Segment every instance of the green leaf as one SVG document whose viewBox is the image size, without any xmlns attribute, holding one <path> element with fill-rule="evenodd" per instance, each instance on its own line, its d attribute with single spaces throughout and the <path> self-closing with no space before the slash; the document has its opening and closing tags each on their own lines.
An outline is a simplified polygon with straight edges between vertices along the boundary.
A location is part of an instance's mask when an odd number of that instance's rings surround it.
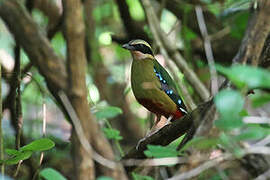
<svg viewBox="0 0 270 180">
<path fill-rule="evenodd" d="M 132 172 L 132 179 L 135 180 L 155 180 L 153 178 L 149 176 L 145 176 L 138 174 L 134 172 Z"/>
<path fill-rule="evenodd" d="M 176 149 L 171 147 L 165 147 L 158 145 L 147 145 L 147 150 L 144 151 L 144 154 L 148 157 L 160 158 L 167 157 L 177 157 L 178 153 Z"/>
<path fill-rule="evenodd" d="M 124 137 L 120 136 L 120 132 L 118 130 L 110 128 L 102 128 L 103 131 L 106 137 L 109 139 L 122 140 L 123 138 Z"/>
<path fill-rule="evenodd" d="M 126 1 L 128 5 L 129 11 L 132 18 L 138 21 L 141 21 L 145 19 L 145 16 L 144 11 L 139 1 L 137 0 L 126 0 Z"/>
<path fill-rule="evenodd" d="M 237 114 L 243 109 L 244 101 L 244 100 L 241 94 L 237 91 L 233 90 L 230 90 L 226 89 L 228 90 L 223 90 L 221 91 L 215 96 L 214 101 L 216 105 L 217 109 L 221 114 L 225 116 L 229 116 L 233 114 Z"/>
<path fill-rule="evenodd" d="M 99 118 L 99 120 L 104 119 L 113 118 L 120 114 L 122 114 L 122 110 L 120 108 L 112 106 L 108 106 L 104 108 L 99 110 L 99 111 L 95 113 L 95 114 L 98 120 Z"/>
<path fill-rule="evenodd" d="M 105 176 L 101 176 L 96 179 L 98 180 L 115 180 L 113 178 Z"/>
<path fill-rule="evenodd" d="M 241 127 L 243 124 L 241 116 L 238 114 L 242 111 L 244 103 L 244 99 L 238 91 L 230 90 L 222 90 L 215 96 L 214 101 L 218 110 L 220 114 L 220 118 L 216 122 L 215 120 L 215 125 L 219 128 L 225 130 L 230 130 L 234 128 Z"/>
<path fill-rule="evenodd" d="M 60 173 L 54 169 L 50 168 L 46 168 L 40 171 L 40 176 L 46 179 L 47 180 L 66 180 L 66 178 Z"/>
<path fill-rule="evenodd" d="M 231 130 L 235 128 L 239 128 L 243 126 L 243 123 L 241 118 L 239 117 L 241 116 L 236 116 L 238 117 L 226 118 L 222 118 L 216 121 L 215 122 L 215 126 L 226 131 Z"/>
<path fill-rule="evenodd" d="M 8 155 L 13 156 L 19 155 L 20 153 L 20 152 L 14 149 L 7 149 L 9 148 L 5 149 L 5 151 Z"/>
<path fill-rule="evenodd" d="M 251 127 L 246 130 L 242 132 L 240 132 L 242 133 L 234 138 L 238 141 L 249 140 L 257 140 L 262 138 L 266 136 L 264 135 L 267 135 L 267 132 L 263 129 L 265 128 L 257 127 Z"/>
<path fill-rule="evenodd" d="M 231 30 L 231 35 L 233 38 L 240 39 L 242 38 L 246 29 L 247 24 L 249 15 L 251 13 L 247 12 L 242 12 L 244 13 L 240 13 L 236 15 L 235 14 L 234 21 L 233 23 L 232 21 Z"/>
<path fill-rule="evenodd" d="M 270 94 L 265 94 L 267 93 L 263 94 L 259 93 L 260 94 L 256 93 L 254 94 L 256 95 L 251 96 L 252 104 L 253 107 L 256 108 L 261 106 L 269 102 L 270 102 Z"/>
<path fill-rule="evenodd" d="M 31 157 L 31 156 L 33 152 L 31 151 L 25 151 L 21 152 L 17 155 L 9 159 L 1 161 L 1 163 L 3 163 L 7 165 L 12 165 L 16 164 L 21 160 L 25 160 Z"/>
<path fill-rule="evenodd" d="M 34 151 L 43 151 L 48 150 L 54 147 L 55 145 L 55 143 L 51 140 L 48 138 L 41 138 L 43 139 L 39 139 L 32 142 L 31 143 L 24 146 L 19 149 L 21 151 L 27 151 L 25 150 Z"/>
<path fill-rule="evenodd" d="M 191 29 L 186 26 L 183 26 L 183 34 L 184 34 L 187 41 L 190 41 L 196 38 L 197 36 L 197 34 L 191 30 Z"/>
<path fill-rule="evenodd" d="M 248 66 L 240 65 L 236 65 L 229 68 L 224 67 L 219 65 L 216 65 L 216 69 L 222 74 L 224 75 L 232 81 L 238 88 L 242 88 L 247 87 L 250 89 L 261 88 L 270 88 L 270 72 L 261 68 Z"/>
<path fill-rule="evenodd" d="M 219 139 L 217 138 L 201 137 L 196 137 L 194 138 L 185 145 L 181 150 L 182 151 L 183 151 L 191 147 L 195 147 L 193 148 L 201 150 L 205 149 L 208 149 L 214 147 L 219 143 Z"/>
</svg>

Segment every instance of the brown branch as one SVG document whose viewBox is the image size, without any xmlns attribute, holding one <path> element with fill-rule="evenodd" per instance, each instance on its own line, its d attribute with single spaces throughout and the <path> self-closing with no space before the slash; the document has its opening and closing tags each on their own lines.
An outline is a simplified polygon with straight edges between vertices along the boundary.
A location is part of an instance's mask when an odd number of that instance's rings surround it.
<svg viewBox="0 0 270 180">
<path fill-rule="evenodd" d="M 89 141 L 90 138 L 91 124 L 93 124 L 93 119 L 88 109 L 86 86 L 85 81 L 86 63 L 86 59 L 84 47 L 84 27 L 82 19 L 82 8 L 80 0 L 75 0 L 73 1 L 68 1 L 64 2 L 65 24 L 64 34 L 67 42 L 67 66 L 69 75 L 68 78 L 68 83 L 69 89 L 68 94 L 70 98 L 70 101 L 79 118 L 83 128 L 84 134 Z M 94 164 L 92 154 L 87 153 L 87 152 L 79 141 L 78 137 L 73 128 L 72 133 L 72 145 L 74 153 L 73 157 L 75 172 L 76 179 L 84 179 L 87 177 L 90 179 L 95 179 L 95 175 Z"/>
<path fill-rule="evenodd" d="M 261 67 L 268 68 L 270 65 L 270 34 L 268 34 L 267 39 L 265 41 L 261 56 L 260 57 L 259 64 Z"/>
<path fill-rule="evenodd" d="M 270 27 L 270 22 L 268 18 L 269 18 L 270 14 L 270 1 L 266 0 L 262 0 L 254 2 L 257 3 L 257 8 L 252 10 L 254 11 L 252 16 L 250 17 L 247 29 L 240 48 L 237 54 L 233 60 L 234 63 L 249 64 L 256 66 L 260 63 L 259 60 L 264 44 L 269 33 Z"/>
<path fill-rule="evenodd" d="M 67 41 L 68 56 L 67 65 L 68 63 L 69 81 L 69 90 L 68 92 L 70 101 L 82 125 L 84 133 L 87 139 L 89 139 L 94 148 L 98 152 L 107 159 L 114 160 L 114 155 L 110 145 L 99 128 L 97 124 L 89 110 L 87 99 L 87 92 L 85 76 L 86 72 L 86 67 L 85 40 L 85 31 L 84 22 L 82 16 L 82 6 L 80 0 L 75 0 L 71 1 L 64 1 L 65 25 L 65 37 Z M 79 142 L 77 136 L 75 136 L 73 131 L 73 147 L 76 153 L 74 158 L 75 162 L 75 166 L 77 179 L 84 179 L 87 177 L 91 179 L 95 179 L 94 165 L 92 161 L 92 157 L 90 156 Z M 121 168 L 117 169 L 111 169 L 104 166 L 102 171 L 104 175 L 112 177 L 115 179 L 127 179 Z"/>
</svg>

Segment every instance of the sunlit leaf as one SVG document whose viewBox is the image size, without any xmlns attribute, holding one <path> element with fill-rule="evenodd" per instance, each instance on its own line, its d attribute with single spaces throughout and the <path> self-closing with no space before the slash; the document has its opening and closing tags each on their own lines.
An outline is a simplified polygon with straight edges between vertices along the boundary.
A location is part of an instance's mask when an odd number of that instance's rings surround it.
<svg viewBox="0 0 270 180">
<path fill-rule="evenodd" d="M 144 10 L 143 9 L 139 1 L 137 0 L 126 0 L 127 3 L 129 7 L 129 11 L 133 19 L 140 21 L 140 20 L 144 20 L 145 18 Z"/>
<path fill-rule="evenodd" d="M 104 32 L 100 34 L 98 40 L 100 41 L 98 42 L 104 45 L 110 45 L 112 42 L 111 33 L 109 32 Z"/>
<path fill-rule="evenodd" d="M 39 174 L 40 174 L 40 176 L 47 180 L 66 180 L 66 178 L 60 173 L 54 169 L 52 168 L 46 168 L 42 170 L 41 170 Z"/>
<path fill-rule="evenodd" d="M 134 172 L 132 172 L 132 179 L 135 180 L 155 180 L 153 178 L 149 176 L 145 176 L 138 174 Z"/>
<path fill-rule="evenodd" d="M 263 129 L 265 128 L 257 127 L 251 127 L 246 130 L 241 132 L 241 134 L 240 134 L 234 138 L 239 141 L 246 140 L 257 140 L 262 138 L 268 133 Z"/>
<path fill-rule="evenodd" d="M 27 151 L 25 150 L 32 151 L 43 151 L 48 150 L 54 147 L 55 145 L 55 143 L 51 140 L 48 138 L 41 138 L 43 139 L 39 139 L 32 142 L 31 143 L 24 146 L 19 149 L 21 151 Z"/>
<path fill-rule="evenodd" d="M 98 120 L 99 119 L 104 119 L 113 118 L 120 114 L 122 114 L 122 110 L 120 108 L 112 106 L 108 106 L 102 109 L 99 109 L 98 112 L 95 113 L 95 114 Z"/>
<path fill-rule="evenodd" d="M 61 32 L 57 32 L 59 33 L 56 33 L 51 42 L 52 46 L 57 54 L 63 56 L 61 57 L 65 57 L 66 49 L 66 45 L 65 40 L 62 33 Z"/>
<path fill-rule="evenodd" d="M 178 154 L 177 150 L 174 148 L 170 147 L 166 147 L 158 145 L 147 145 L 147 150 L 144 151 L 144 154 L 148 157 L 162 158 L 163 157 L 176 157 Z"/>
<path fill-rule="evenodd" d="M 15 156 L 20 154 L 20 152 L 14 149 L 5 149 L 5 151 L 8 155 L 12 156 L 16 155 Z"/>
<path fill-rule="evenodd" d="M 215 125 L 219 128 L 223 129 L 224 130 L 229 130 L 234 128 L 241 127 L 243 124 L 241 116 L 239 114 L 243 108 L 244 102 L 244 100 L 242 96 L 238 91 L 230 90 L 223 90 L 217 94 L 214 99 L 217 109 L 220 114 L 220 118 L 216 121 L 215 120 Z"/>
<path fill-rule="evenodd" d="M 25 151 L 21 152 L 15 156 L 6 160 L 0 161 L 0 162 L 5 164 L 8 165 L 12 165 L 16 164 L 21 160 L 25 160 L 31 157 L 31 156 L 33 152 L 31 151 Z"/>
<path fill-rule="evenodd" d="M 252 95 L 251 98 L 252 102 L 252 106 L 255 108 L 262 106 L 265 104 L 270 102 L 270 94 L 268 93 L 263 94 L 259 93 L 255 93 L 255 95 Z"/>
<path fill-rule="evenodd" d="M 108 139 L 122 140 L 123 138 L 124 137 L 120 136 L 120 132 L 118 130 L 110 128 L 102 128 L 103 131 Z"/>
<path fill-rule="evenodd" d="M 248 66 L 240 65 L 236 65 L 229 68 L 224 67 L 219 65 L 216 66 L 216 67 L 219 72 L 229 78 L 238 88 L 242 88 L 247 87 L 251 89 L 258 88 L 270 88 L 270 72 L 261 68 Z"/>
<path fill-rule="evenodd" d="M 198 149 L 204 150 L 202 149 L 208 149 L 214 147 L 219 143 L 219 139 L 217 138 L 201 137 L 196 137 L 194 138 L 185 145 L 181 150 L 182 151 L 184 151 L 191 147 Z"/>
<path fill-rule="evenodd" d="M 101 176 L 96 179 L 98 180 L 115 180 L 113 178 L 105 176 Z"/>
</svg>

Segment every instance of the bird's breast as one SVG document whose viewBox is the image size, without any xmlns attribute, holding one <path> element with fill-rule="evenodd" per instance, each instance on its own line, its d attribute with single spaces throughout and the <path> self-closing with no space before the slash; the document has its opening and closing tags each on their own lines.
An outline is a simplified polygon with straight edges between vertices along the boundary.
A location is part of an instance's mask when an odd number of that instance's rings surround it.
<svg viewBox="0 0 270 180">
<path fill-rule="evenodd" d="M 156 76 L 154 72 L 154 64 L 150 62 L 145 62 L 142 60 L 138 60 L 140 61 L 133 60 L 131 71 L 131 84 L 134 95 L 140 104 L 141 104 L 150 111 L 154 113 L 159 114 L 166 116 L 170 114 L 172 114 L 177 111 L 177 107 L 176 105 L 169 97 L 165 92 L 161 90 L 161 85 L 159 80 Z"/>
</svg>

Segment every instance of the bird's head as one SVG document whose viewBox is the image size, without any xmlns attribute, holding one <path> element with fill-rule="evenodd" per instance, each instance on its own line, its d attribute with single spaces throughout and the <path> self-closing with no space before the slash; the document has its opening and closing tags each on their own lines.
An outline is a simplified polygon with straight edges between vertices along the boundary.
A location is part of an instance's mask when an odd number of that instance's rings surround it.
<svg viewBox="0 0 270 180">
<path fill-rule="evenodd" d="M 139 60 L 148 58 L 149 59 L 154 59 L 154 57 L 151 46 L 145 41 L 144 40 L 136 39 L 137 40 L 132 40 L 129 42 L 123 45 L 122 47 L 130 51 L 134 59 Z"/>
</svg>

